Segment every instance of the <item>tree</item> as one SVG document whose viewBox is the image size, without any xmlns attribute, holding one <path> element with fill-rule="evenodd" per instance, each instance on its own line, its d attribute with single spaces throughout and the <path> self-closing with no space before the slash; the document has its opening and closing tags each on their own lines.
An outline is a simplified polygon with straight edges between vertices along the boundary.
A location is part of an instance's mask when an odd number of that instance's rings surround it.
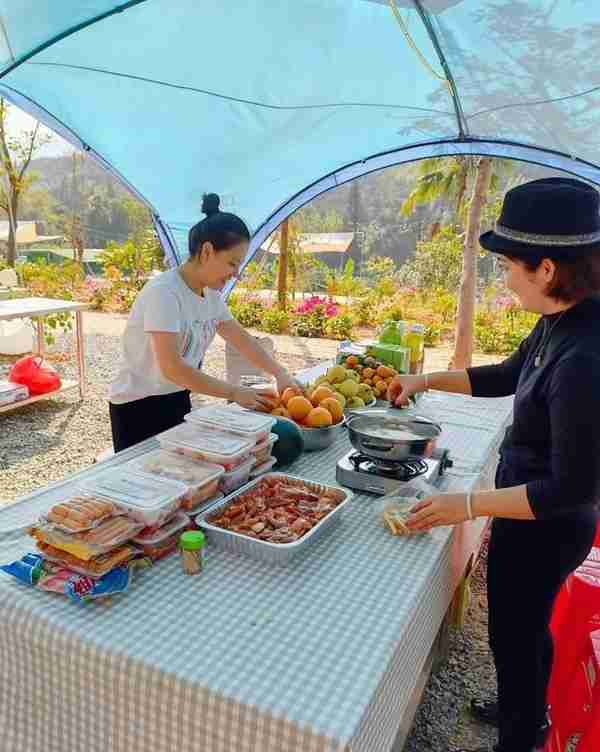
<svg viewBox="0 0 600 752">
<path fill-rule="evenodd" d="M 464 224 L 463 216 L 467 216 L 461 280 L 453 362 L 455 368 L 466 367 L 471 364 L 473 341 L 473 322 L 477 284 L 477 258 L 479 251 L 478 240 L 484 208 L 488 201 L 491 190 L 498 191 L 502 174 L 510 171 L 511 167 L 500 160 L 458 156 L 458 157 L 429 159 L 419 163 L 417 184 L 401 208 L 401 215 L 411 214 L 419 205 L 445 200 L 454 203 L 456 225 Z M 464 201 L 471 185 L 472 197 L 468 205 Z"/>
<path fill-rule="evenodd" d="M 279 256 L 278 273 L 278 306 L 280 311 L 285 312 L 287 309 L 287 285 L 288 263 L 289 239 L 289 220 L 285 219 L 280 228 Z"/>
<path fill-rule="evenodd" d="M 22 198 L 37 178 L 33 173 L 27 174 L 33 157 L 39 150 L 51 140 L 51 136 L 41 130 L 39 122 L 32 130 L 28 131 L 17 137 L 10 136 L 7 129 L 7 117 L 9 110 L 9 106 L 4 99 L 0 98 L 0 157 L 2 164 L 2 188 L 0 192 L 0 207 L 6 212 L 9 222 L 9 230 L 7 248 L 7 265 L 14 267 L 16 259 L 16 235 L 18 226 L 20 203 Z"/>
<path fill-rule="evenodd" d="M 479 241 L 482 213 L 488 197 L 492 168 L 492 160 L 488 158 L 480 158 L 478 163 L 472 199 L 470 205 L 463 257 L 463 265 L 458 304 L 457 321 L 454 352 L 452 360 L 452 367 L 463 370 L 472 365 L 474 323 L 477 280 L 477 258 L 480 251 Z"/>
</svg>

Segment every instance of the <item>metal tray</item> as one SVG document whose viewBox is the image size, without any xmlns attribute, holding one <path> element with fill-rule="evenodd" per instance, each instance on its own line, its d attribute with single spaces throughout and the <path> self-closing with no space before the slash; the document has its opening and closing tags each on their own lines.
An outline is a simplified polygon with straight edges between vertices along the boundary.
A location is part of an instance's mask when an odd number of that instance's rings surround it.
<svg viewBox="0 0 600 752">
<path fill-rule="evenodd" d="M 329 531 L 339 523 L 342 512 L 354 495 L 344 489 L 313 482 L 307 479 L 276 472 L 272 472 L 260 476 L 215 504 L 196 517 L 196 524 L 206 531 L 209 541 L 221 549 L 248 556 L 264 563 L 281 566 L 287 566 L 294 557 L 310 548 L 323 534 Z M 208 521 L 208 517 L 214 514 L 237 498 L 268 478 L 282 478 L 294 485 L 299 483 L 306 484 L 313 492 L 332 491 L 341 499 L 341 503 L 328 515 L 299 540 L 292 543 L 276 544 L 255 539 L 211 525 Z"/>
</svg>

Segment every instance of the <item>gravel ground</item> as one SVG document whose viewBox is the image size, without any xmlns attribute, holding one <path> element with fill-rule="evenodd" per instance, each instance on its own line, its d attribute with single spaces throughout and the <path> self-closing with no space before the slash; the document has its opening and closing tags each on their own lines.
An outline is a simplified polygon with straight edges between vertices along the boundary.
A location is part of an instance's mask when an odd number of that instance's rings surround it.
<svg viewBox="0 0 600 752">
<path fill-rule="evenodd" d="M 107 404 L 107 388 L 115 374 L 120 352 L 120 331 L 124 322 L 115 318 L 111 321 L 93 320 L 86 336 L 88 375 L 88 393 L 83 403 L 74 395 L 41 402 L 0 416 L 0 494 L 3 500 L 9 501 L 68 475 L 94 462 L 97 455 L 111 446 L 111 440 Z M 448 752 L 462 746 L 474 747 L 493 740 L 493 731 L 469 722 L 465 710 L 469 697 L 493 689 L 493 676 L 486 639 L 487 607 L 483 582 L 484 563 L 474 576 L 472 601 L 465 630 L 452 632 L 448 660 L 436 669 L 429 682 L 404 752 Z M 313 365 L 335 352 L 335 343 L 290 342 L 291 338 L 275 338 L 278 359 L 292 370 Z M 223 342 L 217 338 L 205 360 L 209 374 L 222 377 L 225 363 Z M 60 340 L 50 351 L 49 358 L 57 364 L 65 377 L 76 378 L 75 364 L 61 355 L 71 344 Z M 442 368 L 447 361 L 448 350 L 428 354 L 428 366 Z M 10 359 L 0 357 L 0 377 L 8 371 Z M 492 360 L 480 358 L 479 363 Z"/>
</svg>

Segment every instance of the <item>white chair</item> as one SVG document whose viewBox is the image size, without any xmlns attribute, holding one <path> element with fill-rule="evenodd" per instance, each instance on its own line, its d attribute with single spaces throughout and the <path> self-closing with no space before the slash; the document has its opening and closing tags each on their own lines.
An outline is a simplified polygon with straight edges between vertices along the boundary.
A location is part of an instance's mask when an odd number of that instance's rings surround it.
<svg viewBox="0 0 600 752">
<path fill-rule="evenodd" d="M 16 272 L 12 268 L 8 268 L 0 271 L 0 287 L 13 288 L 18 287 L 19 281 Z"/>
<path fill-rule="evenodd" d="M 226 343 L 225 353 L 226 369 L 226 378 L 229 383 L 237 386 L 243 383 L 249 386 L 253 384 L 263 383 L 267 383 L 271 381 L 271 377 L 253 365 L 228 343 Z M 275 349 L 273 341 L 268 337 L 256 337 L 257 342 L 270 354 L 274 357 Z"/>
</svg>

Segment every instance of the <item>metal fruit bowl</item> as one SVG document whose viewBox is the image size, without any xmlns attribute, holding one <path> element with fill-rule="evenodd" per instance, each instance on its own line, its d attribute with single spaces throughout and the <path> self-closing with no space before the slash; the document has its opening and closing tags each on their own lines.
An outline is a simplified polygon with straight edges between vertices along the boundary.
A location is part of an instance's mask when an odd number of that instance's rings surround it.
<svg viewBox="0 0 600 752">
<path fill-rule="evenodd" d="M 371 402 L 367 403 L 364 407 L 351 408 L 345 407 L 343 412 L 345 416 L 350 416 L 356 413 L 356 411 L 366 410 L 366 409 L 374 407 L 377 405 L 377 400 L 375 397 Z"/>
<path fill-rule="evenodd" d="M 317 451 L 325 449 L 332 445 L 336 437 L 340 434 L 344 427 L 344 422 L 339 423 L 331 426 L 320 428 L 310 428 L 302 426 L 298 426 L 301 430 L 304 442 L 304 451 Z"/>
</svg>

